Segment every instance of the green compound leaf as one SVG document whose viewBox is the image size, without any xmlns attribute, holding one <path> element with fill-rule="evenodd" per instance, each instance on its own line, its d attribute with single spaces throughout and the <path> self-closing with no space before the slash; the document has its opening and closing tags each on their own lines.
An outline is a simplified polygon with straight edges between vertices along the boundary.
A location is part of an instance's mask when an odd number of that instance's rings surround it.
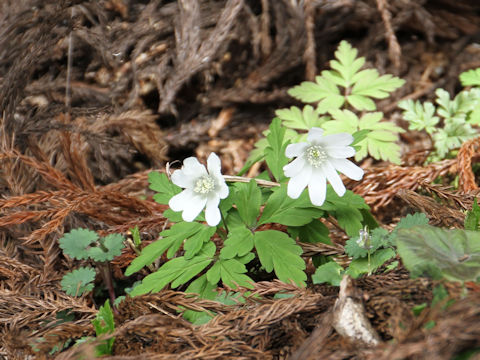
<svg viewBox="0 0 480 360">
<path fill-rule="evenodd" d="M 81 268 L 74 270 L 71 272 L 64 275 L 61 281 L 62 290 L 66 292 L 67 295 L 74 296 L 80 296 L 84 294 L 93 290 L 94 286 L 93 282 L 95 278 L 96 272 L 93 268 L 89 267 L 81 267 Z"/>
<path fill-rule="evenodd" d="M 257 217 L 259 214 L 262 200 L 262 196 L 261 191 L 254 179 L 253 179 L 248 183 L 235 183 L 235 192 L 233 193 L 234 201 L 237 207 L 238 212 L 243 221 L 247 227 L 253 227 L 256 223 Z"/>
<path fill-rule="evenodd" d="M 342 279 L 343 274 L 344 270 L 343 267 L 338 264 L 334 261 L 330 261 L 318 267 L 315 272 L 312 276 L 312 280 L 313 284 L 317 284 L 328 283 L 334 286 L 339 286 Z"/>
<path fill-rule="evenodd" d="M 325 129 L 325 134 L 333 134 L 337 133 L 346 132 L 352 134 L 359 130 L 359 119 L 357 115 L 351 111 L 347 110 L 332 109 L 329 111 L 332 116 L 332 120 L 328 121 L 323 124 L 323 129 Z M 360 145 L 363 142 L 361 141 L 357 143 Z"/>
<path fill-rule="evenodd" d="M 367 69 L 356 74 L 354 79 L 355 83 L 352 89 L 351 94 L 347 96 L 347 100 L 352 106 L 358 110 L 366 110 L 371 111 L 376 110 L 376 105 L 369 97 L 380 99 L 388 97 L 390 92 L 394 91 L 405 83 L 405 80 L 393 76 L 388 74 L 387 75 L 379 76 L 378 71 L 374 69 Z"/>
<path fill-rule="evenodd" d="M 289 109 L 284 109 L 276 110 L 275 115 L 282 121 L 282 125 L 288 128 L 302 130 L 308 130 L 313 127 L 320 127 L 327 118 L 328 117 L 321 117 L 317 111 L 310 105 L 306 105 L 303 109 L 303 111 L 297 107 L 293 106 Z"/>
<path fill-rule="evenodd" d="M 253 234 L 250 230 L 245 227 L 235 227 L 230 230 L 227 238 L 224 242 L 224 245 L 220 253 L 220 259 L 231 259 L 237 256 L 245 256 L 253 249 L 254 245 Z"/>
<path fill-rule="evenodd" d="M 450 150 L 458 148 L 466 141 L 477 136 L 477 131 L 472 128 L 470 124 L 467 123 L 463 120 L 458 119 L 454 120 L 453 119 L 444 125 L 443 129 L 440 128 L 433 136 L 434 141 L 436 150 L 440 158 L 444 158 Z"/>
<path fill-rule="evenodd" d="M 374 158 L 378 160 L 385 160 L 397 164 L 401 163 L 400 154 L 400 149 L 399 145 L 395 143 L 398 139 L 398 134 L 405 131 L 403 129 L 390 122 L 382 122 L 383 117 L 383 113 L 379 112 L 372 113 L 367 113 L 362 116 L 359 122 L 359 130 L 367 130 L 371 131 L 367 134 L 366 139 L 357 144 L 362 147 L 362 145 L 365 144 L 369 154 Z M 358 160 L 362 158 L 362 154 L 358 155 L 358 152 L 354 159 Z"/>
<path fill-rule="evenodd" d="M 197 255 L 197 254 L 202 248 L 204 243 L 208 242 L 213 235 L 215 234 L 216 228 L 202 225 L 202 228 L 196 233 L 191 236 L 185 240 L 184 247 L 185 253 L 184 255 L 186 260 L 190 259 Z"/>
<path fill-rule="evenodd" d="M 59 239 L 59 245 L 65 254 L 74 259 L 80 260 L 83 259 L 87 259 L 89 255 L 87 249 L 91 244 L 96 242 L 99 237 L 97 233 L 93 231 L 86 229 L 74 229 Z"/>
<path fill-rule="evenodd" d="M 435 94 L 437 95 L 436 101 L 439 106 L 437 111 L 438 115 L 442 116 L 447 123 L 451 121 L 459 122 L 460 121 L 465 121 L 467 114 L 473 110 L 476 106 L 478 102 L 478 98 L 475 92 L 463 91 L 458 94 L 452 101 L 450 98 L 450 94 L 442 88 L 436 90 Z"/>
<path fill-rule="evenodd" d="M 118 234 L 111 234 L 100 240 L 97 240 L 104 245 L 105 250 L 100 246 L 92 247 L 87 250 L 89 257 L 94 260 L 100 262 L 110 261 L 116 256 L 121 255 L 121 250 L 125 247 L 124 243 L 124 239 L 122 235 Z"/>
<path fill-rule="evenodd" d="M 424 130 L 430 134 L 434 133 L 436 130 L 436 126 L 440 120 L 439 116 L 435 116 L 436 107 L 430 102 L 424 102 L 423 104 L 419 101 L 414 101 L 410 99 L 408 100 L 403 100 L 398 103 L 398 107 L 404 110 L 403 115 L 405 120 L 409 121 L 409 130 L 413 130 L 420 131 Z"/>
<path fill-rule="evenodd" d="M 113 312 L 110 306 L 109 300 L 107 300 L 104 305 L 100 307 L 95 319 L 91 320 L 96 332 L 96 336 L 98 337 L 105 334 L 109 334 L 114 332 L 115 328 L 114 317 Z M 112 355 L 113 346 L 115 339 L 113 336 L 111 339 L 103 340 L 100 344 L 96 346 L 96 356 L 108 355 Z"/>
<path fill-rule="evenodd" d="M 345 100 L 344 96 L 340 94 L 338 87 L 331 80 L 321 76 L 317 76 L 315 79 L 316 82 L 304 82 L 288 90 L 288 94 L 295 98 L 296 98 L 303 102 L 308 103 L 319 101 L 317 108 L 317 112 L 320 114 L 326 113 L 328 110 L 333 108 L 338 109 L 344 104 Z"/>
<path fill-rule="evenodd" d="M 267 136 L 268 145 L 265 149 L 265 159 L 268 166 L 273 175 L 278 182 L 285 178 L 283 167 L 288 163 L 288 159 L 285 155 L 285 150 L 289 142 L 284 142 L 285 128 L 282 127 L 280 119 L 275 118 L 272 122 L 269 128 L 270 131 Z"/>
<path fill-rule="evenodd" d="M 389 75 L 380 76 L 377 70 L 369 69 L 360 71 L 366 60 L 362 57 L 357 57 L 357 50 L 353 48 L 348 42 L 342 40 L 335 54 L 336 59 L 331 61 L 330 65 L 333 70 L 328 70 L 322 71 L 321 76 L 317 76 L 315 82 L 304 82 L 288 91 L 290 95 L 306 103 L 318 102 L 317 109 L 318 114 L 322 114 L 333 109 L 340 109 L 346 101 L 353 107 L 358 110 L 377 110 L 374 101 L 370 98 L 381 99 L 388 97 L 390 92 L 394 91 L 406 82 L 402 79 Z M 340 91 L 338 86 L 344 88 L 344 96 Z"/>
<path fill-rule="evenodd" d="M 369 113 L 364 114 L 359 120 L 356 114 L 348 110 L 330 110 L 333 119 L 324 123 L 323 127 L 326 131 L 325 134 L 331 134 L 345 132 L 352 134 L 358 131 L 364 131 L 364 139 L 357 142 L 356 145 L 358 149 L 354 158 L 358 161 L 364 158 L 369 154 L 376 159 L 390 161 L 394 163 L 400 163 L 400 147 L 396 142 L 398 139 L 398 134 L 405 131 L 403 129 L 389 122 L 383 122 L 383 113 L 379 112 Z"/>
<path fill-rule="evenodd" d="M 207 227 L 199 223 L 193 222 L 181 222 L 173 225 L 171 228 L 160 233 L 161 238 L 142 249 L 141 254 L 136 258 L 132 262 L 125 272 L 125 276 L 129 276 L 138 271 L 145 266 L 150 265 L 168 249 L 167 256 L 168 258 L 172 258 L 186 239 L 190 238 Z"/>
<path fill-rule="evenodd" d="M 254 235 L 255 247 L 260 261 L 268 273 L 274 270 L 278 279 L 284 282 L 289 283 L 293 282 L 300 286 L 305 286 L 306 275 L 304 271 L 305 267 L 305 263 L 301 256 L 302 252 L 302 248 L 295 243 L 295 241 L 286 234 L 275 230 L 268 230 L 264 231 L 257 231 Z"/>
<path fill-rule="evenodd" d="M 478 69 L 472 69 L 462 73 L 459 78 L 461 82 L 464 87 L 469 86 L 480 86 L 480 68 L 476 68 Z"/>
<path fill-rule="evenodd" d="M 411 276 L 415 277 L 427 275 L 437 278 L 443 277 L 451 281 L 475 281 L 480 275 L 480 233 L 475 231 L 461 230 L 456 229 L 452 230 L 446 230 L 427 225 L 418 225 L 408 229 L 399 229 L 396 240 L 398 252 L 402 259 L 403 264 L 411 272 Z"/>
<path fill-rule="evenodd" d="M 157 192 L 153 197 L 155 201 L 161 204 L 168 204 L 169 200 L 175 195 L 181 192 L 182 190 L 181 188 L 171 182 L 168 178 L 165 173 L 160 173 L 156 171 L 153 171 L 148 174 L 149 188 Z"/>
<path fill-rule="evenodd" d="M 160 267 L 156 272 L 149 275 L 143 279 L 141 284 L 137 285 L 130 293 L 131 296 L 135 296 L 144 294 L 157 292 L 163 289 L 167 284 L 171 283 L 171 287 L 175 288 L 187 282 L 207 267 L 213 260 L 216 249 L 214 242 L 208 241 L 194 258 L 188 260 L 183 256 L 170 260 Z"/>
<path fill-rule="evenodd" d="M 208 281 L 212 284 L 217 284 L 221 280 L 226 285 L 232 289 L 236 289 L 240 286 L 252 289 L 254 281 L 250 277 L 246 275 L 247 269 L 244 264 L 235 259 L 219 259 L 206 273 Z"/>
<path fill-rule="evenodd" d="M 332 76 L 330 78 L 337 84 L 346 88 L 347 88 L 357 82 L 358 72 L 365 62 L 364 57 L 357 58 L 358 51 L 354 48 L 346 41 L 341 41 L 337 50 L 335 53 L 336 60 L 331 60 L 330 65 L 332 69 L 336 70 L 336 72 L 330 72 Z"/>
<path fill-rule="evenodd" d="M 317 207 L 314 207 L 311 203 L 307 193 L 304 191 L 298 199 L 292 199 L 287 196 L 287 184 L 282 184 L 279 188 L 275 188 L 272 194 L 267 201 L 261 217 L 258 224 L 277 223 L 289 226 L 301 226 L 309 223 L 315 218 L 320 217 L 325 213 Z"/>
</svg>

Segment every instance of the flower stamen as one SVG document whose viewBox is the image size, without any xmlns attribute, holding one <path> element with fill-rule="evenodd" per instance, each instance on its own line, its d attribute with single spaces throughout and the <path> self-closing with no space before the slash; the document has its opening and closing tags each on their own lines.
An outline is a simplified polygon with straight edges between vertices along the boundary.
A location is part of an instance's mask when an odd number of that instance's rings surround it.
<svg viewBox="0 0 480 360">
<path fill-rule="evenodd" d="M 194 189 L 192 190 L 196 193 L 205 195 L 215 190 L 215 180 L 210 176 L 205 175 L 201 177 L 196 180 Z"/>
<path fill-rule="evenodd" d="M 310 165 L 316 168 L 320 166 L 328 159 L 328 155 L 326 151 L 324 150 L 322 146 L 317 145 L 313 145 L 313 146 L 308 147 L 305 152 L 305 155 L 307 160 Z"/>
</svg>

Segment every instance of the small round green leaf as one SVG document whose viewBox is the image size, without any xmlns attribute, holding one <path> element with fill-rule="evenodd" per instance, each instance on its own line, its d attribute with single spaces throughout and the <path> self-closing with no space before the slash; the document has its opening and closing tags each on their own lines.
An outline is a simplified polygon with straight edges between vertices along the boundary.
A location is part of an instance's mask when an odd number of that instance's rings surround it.
<svg viewBox="0 0 480 360">
<path fill-rule="evenodd" d="M 64 236 L 59 239 L 59 245 L 65 254 L 74 259 L 80 260 L 88 258 L 88 254 L 87 249 L 91 244 L 97 241 L 98 237 L 97 232 L 86 229 L 73 229 L 68 233 L 64 234 Z"/>
<path fill-rule="evenodd" d="M 96 273 L 94 269 L 89 267 L 88 268 L 82 267 L 64 275 L 61 282 L 62 289 L 66 292 L 67 295 L 74 296 L 80 296 L 92 290 L 93 290 L 94 284 L 93 282 L 95 278 Z"/>
</svg>

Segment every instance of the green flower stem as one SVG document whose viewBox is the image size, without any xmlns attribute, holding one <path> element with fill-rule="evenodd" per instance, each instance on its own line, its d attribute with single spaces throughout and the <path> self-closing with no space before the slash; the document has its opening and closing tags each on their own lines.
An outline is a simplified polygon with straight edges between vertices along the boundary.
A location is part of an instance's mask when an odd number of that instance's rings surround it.
<svg viewBox="0 0 480 360">
<path fill-rule="evenodd" d="M 368 275 L 371 275 L 372 271 L 371 270 L 371 252 L 369 249 L 367 253 L 368 270 Z"/>
</svg>

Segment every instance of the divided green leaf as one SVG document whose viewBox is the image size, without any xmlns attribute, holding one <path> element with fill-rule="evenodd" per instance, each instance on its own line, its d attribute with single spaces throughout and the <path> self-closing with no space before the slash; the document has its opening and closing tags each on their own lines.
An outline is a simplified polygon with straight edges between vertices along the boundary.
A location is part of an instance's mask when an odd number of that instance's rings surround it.
<svg viewBox="0 0 480 360">
<path fill-rule="evenodd" d="M 287 196 L 287 184 L 283 184 L 279 187 L 274 189 L 272 194 L 267 201 L 262 214 L 259 220 L 259 224 L 273 223 L 277 223 L 289 226 L 301 226 L 309 223 L 315 218 L 321 217 L 324 213 L 321 209 L 312 205 L 307 193 L 304 191 L 298 199 L 292 199 Z"/>
<path fill-rule="evenodd" d="M 254 281 L 248 276 L 244 274 L 248 271 L 247 270 L 244 264 L 235 259 L 219 259 L 206 273 L 208 281 L 212 284 L 217 284 L 221 280 L 226 285 L 232 289 L 236 289 L 239 285 L 240 286 L 248 288 L 253 288 Z"/>
<path fill-rule="evenodd" d="M 309 130 L 313 127 L 320 127 L 327 118 L 328 117 L 321 117 L 315 109 L 311 105 L 306 105 L 302 110 L 297 107 L 293 106 L 289 109 L 280 109 L 275 112 L 276 116 L 282 121 L 282 125 L 288 128 L 292 129 L 305 130 Z"/>
<path fill-rule="evenodd" d="M 362 57 L 357 58 L 357 50 L 353 48 L 348 42 L 342 40 L 335 54 L 335 59 L 330 61 L 330 65 L 333 70 L 328 70 L 322 71 L 321 76 L 317 76 L 314 82 L 304 82 L 288 91 L 290 95 L 306 103 L 318 102 L 317 107 L 318 114 L 322 114 L 335 109 L 339 109 L 344 105 L 345 101 L 354 108 L 361 111 L 366 110 L 371 111 L 376 110 L 376 106 L 374 102 L 371 98 L 380 99 L 386 98 L 389 94 L 403 85 L 405 81 L 391 75 L 386 75 L 380 76 L 377 70 L 369 69 L 360 71 L 366 60 Z M 342 95 L 338 87 L 339 86 L 345 89 Z"/>
<path fill-rule="evenodd" d="M 296 244 L 294 240 L 284 233 L 276 230 L 268 230 L 264 231 L 257 231 L 254 235 L 255 247 L 257 251 L 260 261 L 268 273 L 274 270 L 279 280 L 288 283 L 293 282 L 301 286 L 305 286 L 306 275 L 304 271 L 306 266 L 304 261 L 301 257 L 302 252 L 302 248 Z"/>
<path fill-rule="evenodd" d="M 319 114 L 324 114 L 330 109 L 338 109 L 344 104 L 345 100 L 344 96 L 340 94 L 340 90 L 331 79 L 328 79 L 324 76 L 325 70 L 320 77 L 316 75 L 315 82 L 306 81 L 288 90 L 288 94 L 296 98 L 305 103 L 319 102 L 316 109 Z"/>
<path fill-rule="evenodd" d="M 474 109 L 478 102 L 478 98 L 474 97 L 475 93 L 464 91 L 458 93 L 456 97 L 452 101 L 448 92 L 440 88 L 434 93 L 438 96 L 436 101 L 439 106 L 437 110 L 438 115 L 442 116 L 446 122 L 453 121 L 458 122 L 463 121 L 467 118 L 467 114 Z"/>
<path fill-rule="evenodd" d="M 250 230 L 245 227 L 235 227 L 230 230 L 226 240 L 224 241 L 224 245 L 220 253 L 220 259 L 231 259 L 237 256 L 242 256 L 246 255 L 253 249 L 254 245 L 253 234 Z"/>
<path fill-rule="evenodd" d="M 160 233 L 161 238 L 142 249 L 141 254 L 136 258 L 132 262 L 126 270 L 124 275 L 129 276 L 138 271 L 142 268 L 151 264 L 168 249 L 167 256 L 168 258 L 172 258 L 186 239 L 190 239 L 200 232 L 198 236 L 193 239 L 189 249 L 189 256 L 197 251 L 198 247 L 198 243 L 203 243 L 211 232 L 208 227 L 196 222 L 180 222 L 173 225 L 171 228 Z"/>
<path fill-rule="evenodd" d="M 467 71 L 460 74 L 460 80 L 463 86 L 480 86 L 480 68 L 476 68 L 478 69 L 472 69 Z"/>
<path fill-rule="evenodd" d="M 463 120 L 453 120 L 453 119 L 445 124 L 444 128 L 439 128 L 433 136 L 434 141 L 436 150 L 441 159 L 445 157 L 450 150 L 458 148 L 466 141 L 477 136 L 477 131 L 472 128 L 470 124 L 467 123 Z"/>
<path fill-rule="evenodd" d="M 340 110 L 334 109 L 330 111 L 333 119 L 322 124 L 326 134 L 331 134 L 345 132 L 352 134 L 358 131 L 365 131 L 364 139 L 356 143 L 358 149 L 354 158 L 358 161 L 369 155 L 378 160 L 386 160 L 397 164 L 401 162 L 400 155 L 400 147 L 396 142 L 398 139 L 398 134 L 405 131 L 403 129 L 389 122 L 380 121 L 383 119 L 383 113 L 379 112 L 369 113 L 364 114 L 359 120 L 356 114 L 348 110 Z"/>
<path fill-rule="evenodd" d="M 149 188 L 157 192 L 153 197 L 155 201 L 161 204 L 167 204 L 173 196 L 181 192 L 182 190 L 181 188 L 171 182 L 168 178 L 165 173 L 160 173 L 156 171 L 153 171 L 148 174 Z"/>
<path fill-rule="evenodd" d="M 350 95 L 347 96 L 347 100 L 352 106 L 358 110 L 363 110 L 372 111 L 376 110 L 376 105 L 370 98 L 382 99 L 388 97 L 390 92 L 394 91 L 405 83 L 405 80 L 393 76 L 389 74 L 381 76 L 379 76 L 378 71 L 374 69 L 368 69 L 357 73 L 354 79 L 355 83 Z"/>
<path fill-rule="evenodd" d="M 403 116 L 405 120 L 409 121 L 409 129 L 419 131 L 425 130 L 427 133 L 431 134 L 436 131 L 436 127 L 440 119 L 439 117 L 435 115 L 436 107 L 430 102 L 424 102 L 423 104 L 419 101 L 414 101 L 410 99 L 398 102 L 398 107 L 404 110 Z"/>
<path fill-rule="evenodd" d="M 199 253 L 194 257 L 190 259 L 186 259 L 184 256 L 175 258 L 170 260 L 164 264 L 155 272 L 145 277 L 140 284 L 133 289 L 130 294 L 132 296 L 140 295 L 152 292 L 153 293 L 162 290 L 167 284 L 171 283 L 171 287 L 175 288 L 189 281 L 207 267 L 212 262 L 216 249 L 214 242 L 208 241 L 203 247 Z"/>
</svg>

